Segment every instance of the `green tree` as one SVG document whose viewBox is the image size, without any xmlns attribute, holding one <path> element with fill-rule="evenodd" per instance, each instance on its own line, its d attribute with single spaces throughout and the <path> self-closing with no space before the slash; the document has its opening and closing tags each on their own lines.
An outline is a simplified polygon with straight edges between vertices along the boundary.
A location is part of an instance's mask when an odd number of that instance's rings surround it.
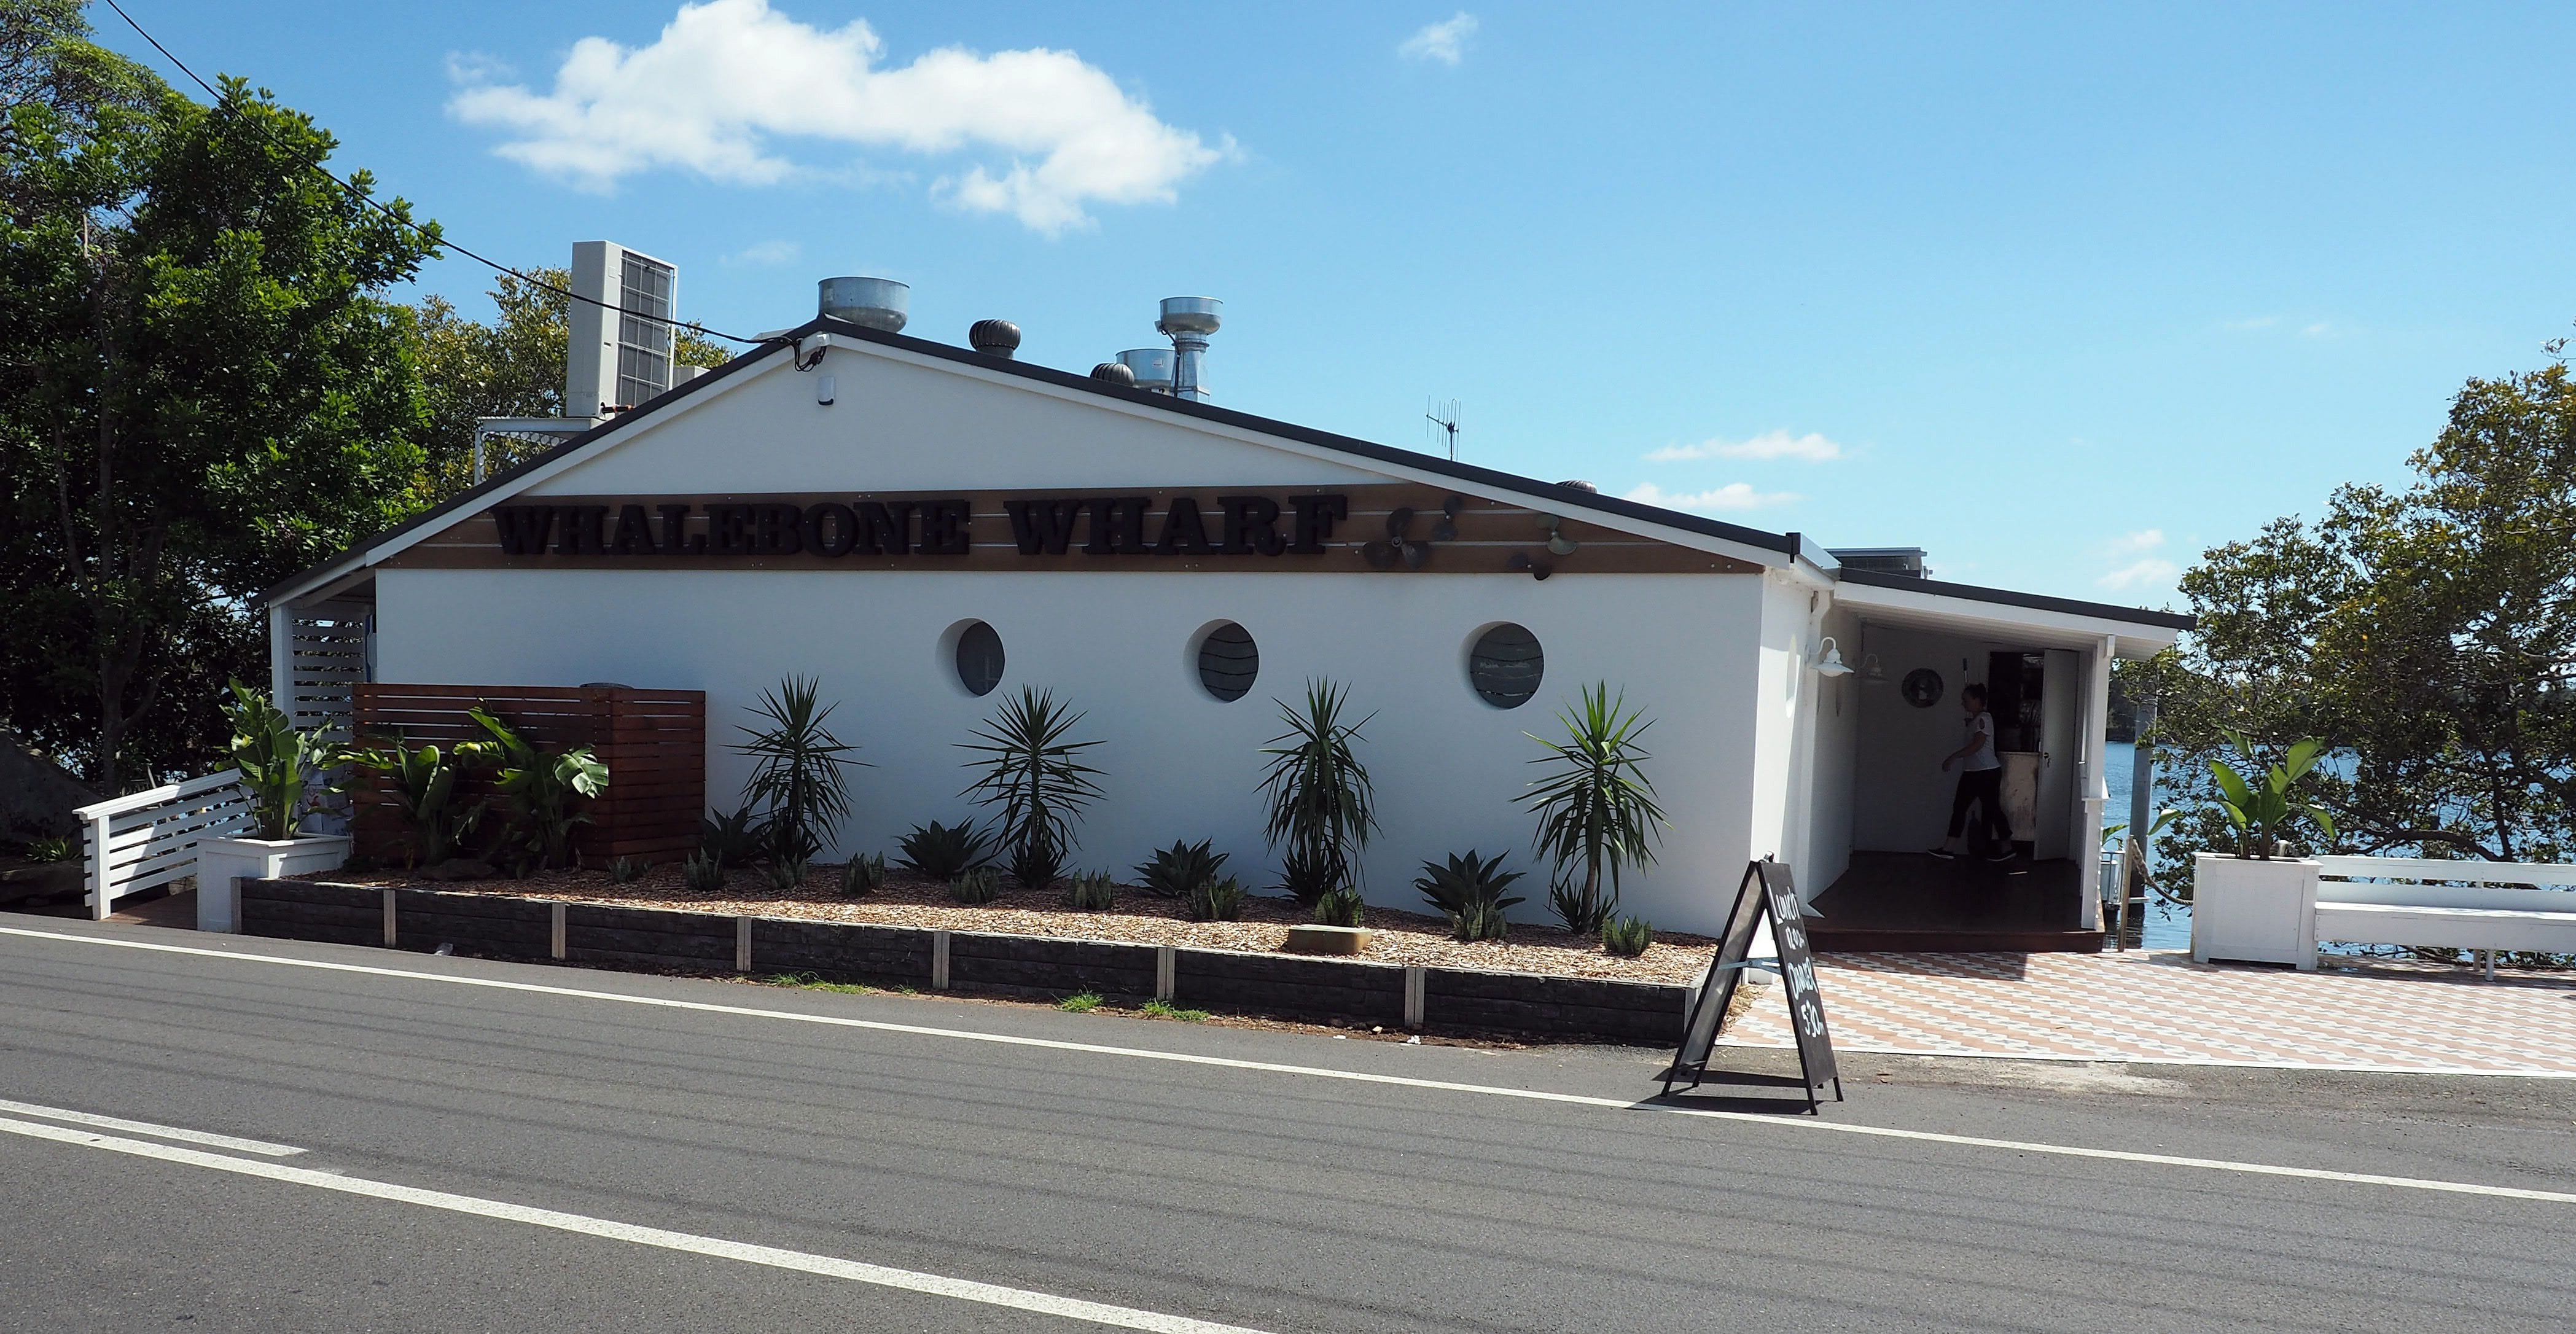
<svg viewBox="0 0 2576 1334">
<path fill-rule="evenodd" d="M 206 758 L 220 725 L 204 720 L 226 675 L 265 676 L 248 599 L 279 578 L 403 516 L 417 466 L 421 408 L 409 314 L 380 294 L 413 274 L 435 241 L 410 227 L 402 200 L 379 212 L 363 171 L 346 190 L 316 170 L 337 145 L 308 119 L 229 79 L 213 107 L 187 100 L 63 26 L 49 5 L 20 1 L 0 15 L 12 32 L 53 20 L 50 39 L 13 36 L 6 78 L 63 92 L 10 105 L 0 151 L 9 212 L 0 222 L 0 504 L 9 721 L 49 749 L 77 756 L 101 787 Z"/>
<path fill-rule="evenodd" d="M 2212 548 L 2180 583 L 2200 623 L 2179 651 L 2121 669 L 2124 690 L 2159 701 L 2160 714 L 2148 740 L 2157 747 L 2161 776 L 2186 814 L 2158 843 L 2167 866 L 2184 865 L 2191 850 L 2229 845 L 2208 762 L 2231 753 L 2227 729 L 2242 729 L 2272 763 L 2302 737 L 2322 737 L 2329 760 L 2311 778 L 2336 827 L 2335 848 L 2362 853 L 2556 861 L 2576 854 L 2576 391 L 2563 364 L 2537 372 L 2469 383 L 2455 399 L 2444 432 L 2409 460 L 2416 479 L 2401 490 L 2357 485 L 2336 491 L 2322 520 L 2278 519 L 2253 539 Z"/>
</svg>

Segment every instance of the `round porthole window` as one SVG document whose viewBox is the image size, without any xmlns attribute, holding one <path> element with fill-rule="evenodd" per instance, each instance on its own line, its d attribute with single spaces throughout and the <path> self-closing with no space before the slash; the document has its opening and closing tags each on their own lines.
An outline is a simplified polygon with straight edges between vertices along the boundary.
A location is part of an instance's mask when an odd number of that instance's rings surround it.
<svg viewBox="0 0 2576 1334">
<path fill-rule="evenodd" d="M 1234 702 L 1249 692 L 1258 674 L 1259 656 L 1256 642 L 1241 625 L 1230 621 L 1217 624 L 1202 637 L 1197 655 L 1196 667 L 1202 687 L 1219 702 Z"/>
<path fill-rule="evenodd" d="M 991 692 L 1002 681 L 1005 665 L 1004 647 L 1000 638 L 990 625 L 979 620 L 966 625 L 958 635 L 954 652 L 954 664 L 959 682 L 971 695 L 982 696 Z"/>
<path fill-rule="evenodd" d="M 1470 682 L 1479 697 L 1494 707 L 1509 709 L 1519 707 L 1535 695 L 1543 678 L 1544 660 L 1540 643 L 1532 633 L 1518 624 L 1504 623 L 1483 631 L 1471 647 L 1468 663 Z"/>
</svg>

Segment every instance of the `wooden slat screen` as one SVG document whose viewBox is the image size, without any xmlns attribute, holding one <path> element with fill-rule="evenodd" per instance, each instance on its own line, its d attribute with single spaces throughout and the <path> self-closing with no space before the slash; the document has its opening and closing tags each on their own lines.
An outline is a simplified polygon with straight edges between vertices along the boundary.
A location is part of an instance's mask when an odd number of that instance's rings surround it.
<svg viewBox="0 0 2576 1334">
<path fill-rule="evenodd" d="M 400 736 L 409 744 L 437 743 L 442 747 L 487 736 L 466 713 L 478 703 L 540 746 L 558 750 L 588 744 L 609 770 L 606 792 L 588 808 L 593 822 L 576 829 L 573 843 L 584 865 L 601 866 L 618 857 L 667 862 L 693 851 L 705 805 L 705 697 L 703 692 L 608 686 L 563 687 L 426 685 L 365 683 L 356 686 L 355 725 L 361 739 Z M 410 852 L 404 822 L 391 804 L 388 779 L 361 774 L 355 849 L 363 855 L 397 860 Z M 460 806 L 490 795 L 491 783 L 483 777 L 458 794 Z M 497 810 L 471 840 L 482 846 L 499 829 Z"/>
</svg>

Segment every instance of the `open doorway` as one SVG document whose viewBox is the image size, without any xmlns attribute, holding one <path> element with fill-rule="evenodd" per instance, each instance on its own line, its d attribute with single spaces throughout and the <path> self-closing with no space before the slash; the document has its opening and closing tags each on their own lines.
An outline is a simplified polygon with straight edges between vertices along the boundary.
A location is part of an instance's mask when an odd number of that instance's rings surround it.
<svg viewBox="0 0 2576 1334">
<path fill-rule="evenodd" d="M 1819 949 L 2088 950 L 2100 948 L 2100 932 L 2085 928 L 2079 782 L 2084 745 L 2080 735 L 2089 667 L 2084 653 L 2042 644 L 2003 641 L 1924 626 L 1863 622 L 1851 775 L 1852 847 L 1849 866 L 1812 903 L 1823 919 L 1810 925 Z M 2011 843 L 2008 861 L 1972 856 L 1946 862 L 1930 853 L 1947 835 L 1960 768 L 1941 766 L 1968 736 L 1963 697 L 1973 688 L 1983 691 L 2001 767 L 2001 812 Z"/>
</svg>

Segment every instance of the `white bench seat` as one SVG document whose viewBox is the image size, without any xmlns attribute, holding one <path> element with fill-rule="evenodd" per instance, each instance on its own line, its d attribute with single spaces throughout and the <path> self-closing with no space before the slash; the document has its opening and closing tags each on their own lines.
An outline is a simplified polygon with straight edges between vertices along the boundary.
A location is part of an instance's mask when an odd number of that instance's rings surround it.
<svg viewBox="0 0 2576 1334">
<path fill-rule="evenodd" d="M 2576 866 L 2331 856 L 2320 859 L 2323 876 L 2315 892 L 2313 938 L 2320 942 L 2462 949 L 2486 952 L 2491 975 L 2494 951 L 2520 951 L 2576 954 L 2576 889 L 2539 886 L 2576 886 Z M 2485 883 L 2444 883 L 2474 878 Z"/>
<path fill-rule="evenodd" d="M 2426 906 L 2335 902 L 2321 898 L 2316 907 L 2316 938 L 2321 942 L 2420 946 L 2440 948 L 2576 953 L 2576 902 L 2564 911 Z M 2576 901 L 2576 894 L 2559 893 L 2559 897 Z"/>
</svg>

